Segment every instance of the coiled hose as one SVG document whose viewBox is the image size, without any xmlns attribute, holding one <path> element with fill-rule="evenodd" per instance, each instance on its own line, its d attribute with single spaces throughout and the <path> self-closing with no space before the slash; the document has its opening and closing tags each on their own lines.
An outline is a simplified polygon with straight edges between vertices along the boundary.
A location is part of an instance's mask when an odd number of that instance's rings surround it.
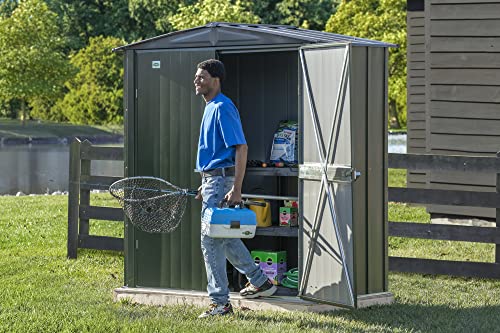
<svg viewBox="0 0 500 333">
<path fill-rule="evenodd" d="M 295 268 L 291 269 L 285 273 L 284 272 L 285 278 L 282 279 L 281 284 L 285 287 L 294 289 L 298 289 L 298 268 Z"/>
</svg>

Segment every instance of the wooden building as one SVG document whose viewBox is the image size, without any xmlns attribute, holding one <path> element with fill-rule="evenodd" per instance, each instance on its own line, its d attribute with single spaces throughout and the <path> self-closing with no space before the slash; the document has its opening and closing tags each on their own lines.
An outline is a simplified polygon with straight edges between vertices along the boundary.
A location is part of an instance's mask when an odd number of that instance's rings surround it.
<svg viewBox="0 0 500 333">
<path fill-rule="evenodd" d="M 407 153 L 417 153 L 453 155 L 494 156 L 500 149 L 500 0 L 408 0 L 408 38 L 407 58 L 408 62 L 407 86 L 408 126 Z M 494 174 L 438 173 L 439 172 L 426 173 L 408 171 L 408 186 L 445 189 L 457 189 L 477 191 L 495 191 L 496 180 Z M 483 217 L 495 217 L 495 210 L 469 207 L 429 206 L 429 212 L 435 214 L 447 214 Z"/>
</svg>

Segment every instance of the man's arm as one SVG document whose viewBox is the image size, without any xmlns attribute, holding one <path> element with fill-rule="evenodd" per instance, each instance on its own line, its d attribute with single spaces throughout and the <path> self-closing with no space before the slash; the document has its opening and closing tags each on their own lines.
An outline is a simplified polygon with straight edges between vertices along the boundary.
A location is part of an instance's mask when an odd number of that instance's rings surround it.
<svg viewBox="0 0 500 333">
<path fill-rule="evenodd" d="M 248 147 L 246 144 L 235 145 L 236 152 L 235 153 L 235 181 L 233 186 L 231 190 L 226 194 L 225 199 L 230 203 L 238 203 L 242 201 L 241 193 L 242 189 L 242 185 L 246 168 Z"/>
</svg>

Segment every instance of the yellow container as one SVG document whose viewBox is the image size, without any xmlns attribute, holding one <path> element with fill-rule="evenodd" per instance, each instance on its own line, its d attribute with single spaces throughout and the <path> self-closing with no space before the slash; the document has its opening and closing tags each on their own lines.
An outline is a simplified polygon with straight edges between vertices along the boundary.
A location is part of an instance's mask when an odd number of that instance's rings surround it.
<svg viewBox="0 0 500 333">
<path fill-rule="evenodd" d="M 265 202 L 266 206 L 265 207 L 250 205 L 249 207 L 254 213 L 255 211 L 257 222 L 257 227 L 270 227 L 272 223 L 271 222 L 271 214 L 270 203 L 265 201 L 266 200 L 258 199 L 251 199 L 254 201 Z"/>
</svg>

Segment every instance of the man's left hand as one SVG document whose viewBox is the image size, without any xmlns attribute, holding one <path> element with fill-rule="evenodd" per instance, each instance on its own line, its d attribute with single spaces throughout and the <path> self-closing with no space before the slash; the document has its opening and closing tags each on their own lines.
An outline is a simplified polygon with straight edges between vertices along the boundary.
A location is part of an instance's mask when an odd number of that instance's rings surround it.
<svg viewBox="0 0 500 333">
<path fill-rule="evenodd" d="M 225 200 L 227 201 L 228 205 L 234 205 L 239 204 L 242 202 L 242 198 L 241 191 L 236 191 L 233 186 L 233 188 L 225 195 Z"/>
</svg>

